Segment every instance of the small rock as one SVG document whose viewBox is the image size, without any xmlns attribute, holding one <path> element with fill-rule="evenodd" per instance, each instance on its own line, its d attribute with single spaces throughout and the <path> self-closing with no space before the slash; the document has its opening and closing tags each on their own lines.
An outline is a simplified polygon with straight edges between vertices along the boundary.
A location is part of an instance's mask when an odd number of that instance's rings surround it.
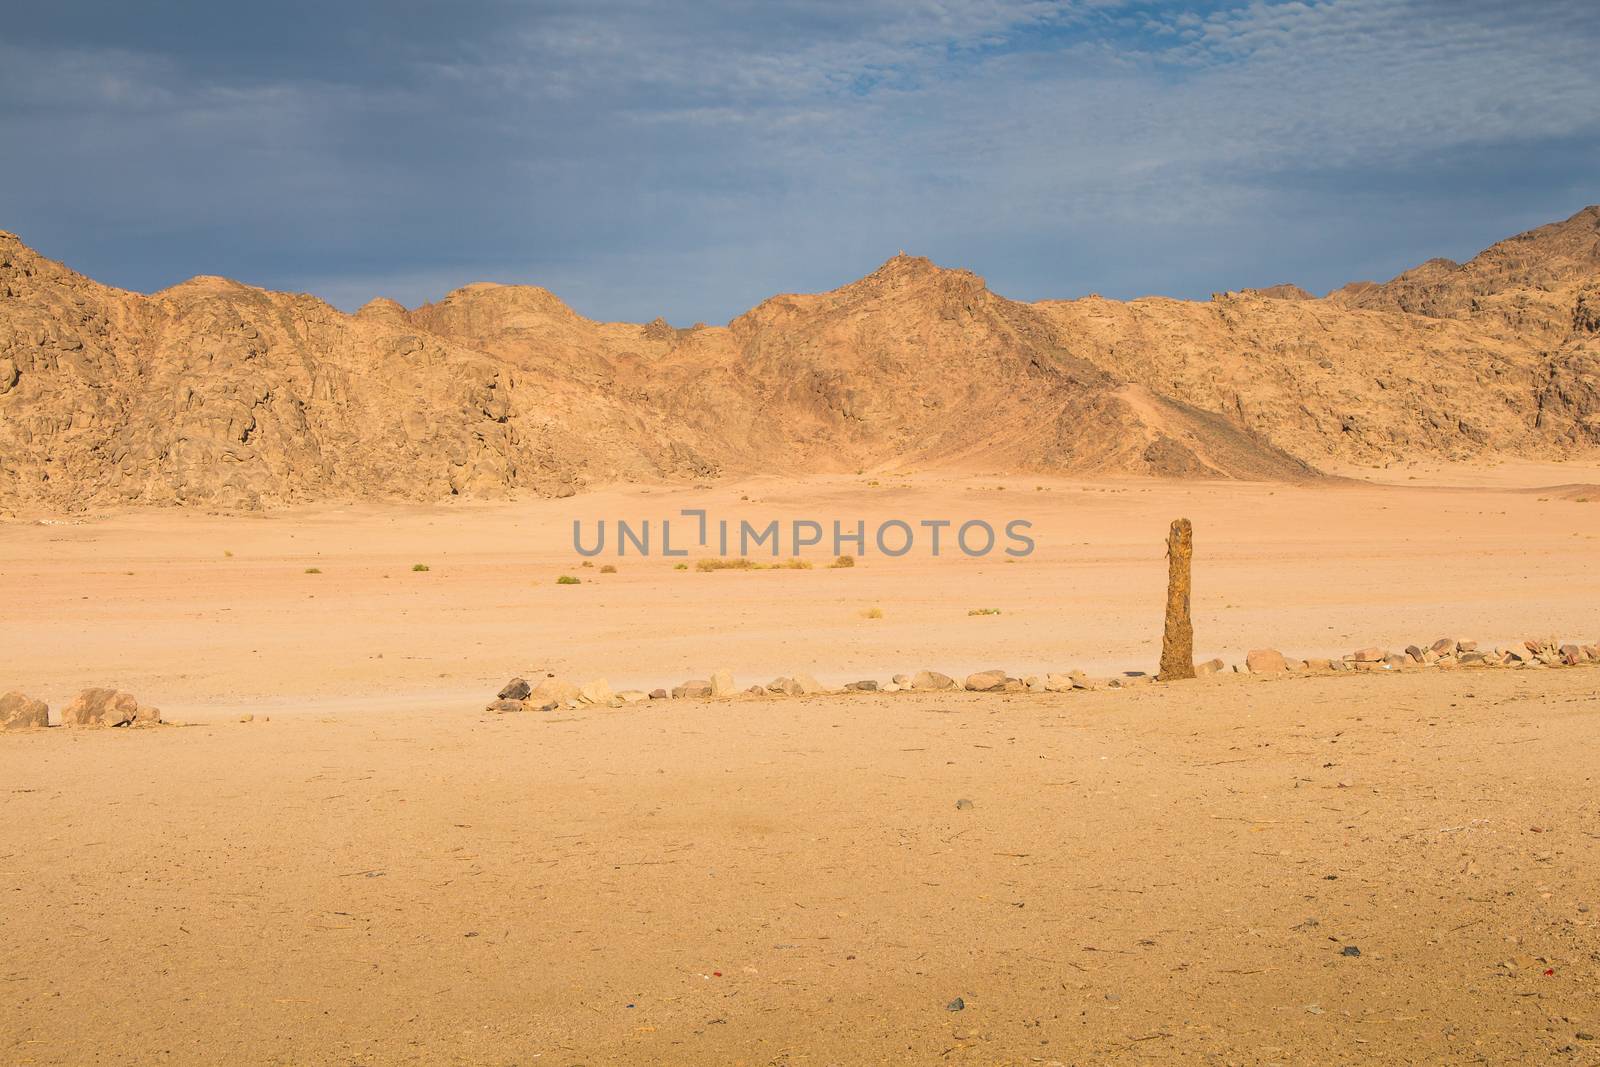
<svg viewBox="0 0 1600 1067">
<path fill-rule="evenodd" d="M 650 691 L 649 696 L 650 700 L 664 700 L 669 698 L 669 694 L 667 690 L 663 688 L 657 688 Z"/>
<path fill-rule="evenodd" d="M 521 678 L 517 677 L 508 682 L 497 694 L 499 700 L 525 700 L 532 692 L 532 688 L 528 682 Z"/>
<path fill-rule="evenodd" d="M 902 673 L 893 675 L 891 680 L 897 685 L 908 688 L 912 687 L 912 680 L 911 676 Z"/>
<path fill-rule="evenodd" d="M 964 1010 L 965 1006 L 964 999 L 958 996 L 946 1005 L 947 1011 L 956 1012 Z"/>
<path fill-rule="evenodd" d="M 520 699 L 497 699 L 488 704 L 485 710 L 490 712 L 505 713 L 521 712 L 526 710 L 526 702 Z"/>
<path fill-rule="evenodd" d="M 671 694 L 674 699 L 697 699 L 710 697 L 712 693 L 712 684 L 709 680 L 693 679 L 673 688 Z"/>
<path fill-rule="evenodd" d="M 861 680 L 845 684 L 844 688 L 849 691 L 874 692 L 879 691 L 879 685 L 877 681 L 873 680 Z"/>
<path fill-rule="evenodd" d="M 14 691 L 0 695 L 0 730 L 26 729 L 32 727 L 45 727 L 50 725 L 50 713 L 47 703 Z"/>
<path fill-rule="evenodd" d="M 1007 681 L 1007 674 L 1002 670 L 993 669 L 975 673 L 968 676 L 965 682 L 965 690 L 975 692 L 986 692 L 1001 689 Z"/>
<path fill-rule="evenodd" d="M 911 687 L 915 690 L 947 690 L 960 688 L 955 680 L 939 672 L 923 670 L 916 672 L 911 681 Z"/>
<path fill-rule="evenodd" d="M 1376 647 L 1369 647 L 1357 651 L 1348 658 L 1358 663 L 1366 662 L 1375 663 L 1383 662 L 1388 656 L 1387 652 Z"/>
<path fill-rule="evenodd" d="M 824 694 L 829 691 L 812 675 L 801 673 L 794 676 L 793 680 L 797 685 L 800 695 L 815 695 Z"/>
<path fill-rule="evenodd" d="M 77 698 L 62 711 L 63 722 L 68 725 L 101 726 L 121 726 L 160 723 L 159 709 L 142 706 L 132 694 L 108 688 L 90 688 L 81 692 Z"/>
<path fill-rule="evenodd" d="M 745 690 L 746 695 L 761 697 L 767 696 L 768 694 L 765 688 L 759 685 L 752 685 Z"/>
<path fill-rule="evenodd" d="M 1255 649 L 1246 654 L 1246 665 L 1250 673 L 1271 673 L 1288 671 L 1288 664 L 1282 653 L 1271 649 Z"/>
<path fill-rule="evenodd" d="M 543 710 L 548 710 L 578 701 L 579 695 L 579 687 L 564 679 L 556 677 L 545 677 L 532 691 L 527 701 L 530 706 Z"/>
<path fill-rule="evenodd" d="M 1350 945 L 1346 945 L 1341 950 L 1341 955 L 1347 957 L 1361 957 L 1361 951 L 1358 946 Z"/>
<path fill-rule="evenodd" d="M 581 702 L 598 705 L 609 705 L 615 696 L 609 684 L 604 678 L 589 681 L 578 689 L 578 698 Z"/>
<path fill-rule="evenodd" d="M 958 799 L 956 803 L 956 810 L 972 810 L 974 806 L 973 802 L 969 799 Z"/>
<path fill-rule="evenodd" d="M 616 697 L 624 704 L 632 704 L 645 702 L 650 698 L 649 694 L 641 690 L 626 690 L 616 693 Z"/>
<path fill-rule="evenodd" d="M 1212 659 L 1195 665 L 1195 672 L 1197 677 L 1205 677 L 1215 675 L 1226 671 L 1226 663 L 1219 658 Z"/>
</svg>

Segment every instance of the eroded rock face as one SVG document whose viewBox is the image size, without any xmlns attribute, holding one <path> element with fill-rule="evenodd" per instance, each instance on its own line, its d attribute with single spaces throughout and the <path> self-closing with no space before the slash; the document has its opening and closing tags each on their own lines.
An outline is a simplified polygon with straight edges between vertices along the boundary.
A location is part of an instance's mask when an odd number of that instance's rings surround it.
<svg viewBox="0 0 1600 1067">
<path fill-rule="evenodd" d="M 0 730 L 11 730 L 50 726 L 49 708 L 45 702 L 13 690 L 0 696 Z"/>
<path fill-rule="evenodd" d="M 84 690 L 62 710 L 63 724 L 67 726 L 101 726 L 112 727 L 155 724 L 161 721 L 159 709 L 142 705 L 133 694 L 109 688 L 91 688 Z"/>
</svg>

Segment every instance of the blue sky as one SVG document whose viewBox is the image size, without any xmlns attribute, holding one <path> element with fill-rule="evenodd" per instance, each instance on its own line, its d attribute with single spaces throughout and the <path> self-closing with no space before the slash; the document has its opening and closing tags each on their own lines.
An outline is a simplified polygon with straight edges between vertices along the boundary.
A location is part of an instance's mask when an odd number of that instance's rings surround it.
<svg viewBox="0 0 1600 1067">
<path fill-rule="evenodd" d="M 866 273 L 900 248 L 983 274 L 996 291 L 1016 298 L 1175 295 L 1292 281 L 1319 292 L 1358 278 L 1384 278 L 1436 254 L 1464 259 L 1491 242 L 1600 200 L 1600 21 L 1591 0 L 1310 0 L 1189 5 L 1108 0 L 863 0 L 426 4 L 408 0 L 265 4 L 65 2 L 12 7 L 0 25 L 0 226 L 100 281 L 150 291 L 203 272 L 321 296 L 349 310 L 380 294 L 414 305 L 476 279 L 544 285 L 593 318 L 723 322 L 774 292 L 828 289 Z"/>
</svg>

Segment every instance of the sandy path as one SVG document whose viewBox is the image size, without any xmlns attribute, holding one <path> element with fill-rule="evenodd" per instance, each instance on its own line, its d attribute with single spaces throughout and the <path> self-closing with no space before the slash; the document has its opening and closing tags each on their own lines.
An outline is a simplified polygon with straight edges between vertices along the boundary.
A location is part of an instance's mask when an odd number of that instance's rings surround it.
<svg viewBox="0 0 1600 1067">
<path fill-rule="evenodd" d="M 1184 514 L 1196 522 L 1196 654 L 1234 659 L 1264 643 L 1307 655 L 1340 653 L 1369 644 L 1399 646 L 1449 633 L 1495 644 L 1549 631 L 1590 642 L 1600 638 L 1600 502 L 1508 488 L 1075 483 L 1013 478 L 955 480 L 921 477 L 753 483 L 702 491 L 625 490 L 564 500 L 448 507 L 323 508 L 241 517 L 146 511 L 97 518 L 80 525 L 0 524 L 0 631 L 6 635 L 0 687 L 22 688 L 59 703 L 88 683 L 121 685 L 180 718 L 230 717 L 240 710 L 475 708 L 510 675 L 545 670 L 622 685 L 667 686 L 727 665 L 748 682 L 806 670 L 831 683 L 929 666 L 954 674 L 999 665 L 1019 674 L 1050 669 L 1153 669 L 1158 658 L 1167 521 Z M 707 574 L 675 571 L 669 559 L 619 559 L 615 576 L 580 568 L 569 543 L 572 520 L 668 518 L 693 505 L 736 520 L 939 518 L 1031 519 L 1039 550 L 1027 560 L 864 556 L 855 569 Z M 563 573 L 582 576 L 584 585 L 556 586 Z M 1000 616 L 969 617 L 972 608 L 999 608 Z"/>
<path fill-rule="evenodd" d="M 1548 1058 L 1593 1063 L 1599 1027 L 1600 812 L 1596 812 L 1600 669 L 1267 680 L 1231 677 L 1152 690 L 1063 695 L 863 696 L 510 716 L 447 712 L 276 716 L 248 724 L 7 736 L 0 750 L 5 816 L 0 822 L 1 1061 L 12 1062 L 710 1063 L 951 1062 L 1503 1062 Z"/>
</svg>

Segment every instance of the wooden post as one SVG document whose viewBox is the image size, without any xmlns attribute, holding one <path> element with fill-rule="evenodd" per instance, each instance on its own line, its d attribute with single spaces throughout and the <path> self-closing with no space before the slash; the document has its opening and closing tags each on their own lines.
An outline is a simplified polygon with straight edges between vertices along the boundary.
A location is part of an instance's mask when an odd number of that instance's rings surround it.
<svg viewBox="0 0 1600 1067">
<path fill-rule="evenodd" d="M 1162 651 L 1158 680 L 1165 681 L 1196 678 L 1193 661 L 1193 631 L 1190 608 L 1191 595 L 1192 527 L 1190 520 L 1183 518 L 1172 521 L 1167 542 L 1167 553 L 1169 565 L 1169 580 Z"/>
</svg>

